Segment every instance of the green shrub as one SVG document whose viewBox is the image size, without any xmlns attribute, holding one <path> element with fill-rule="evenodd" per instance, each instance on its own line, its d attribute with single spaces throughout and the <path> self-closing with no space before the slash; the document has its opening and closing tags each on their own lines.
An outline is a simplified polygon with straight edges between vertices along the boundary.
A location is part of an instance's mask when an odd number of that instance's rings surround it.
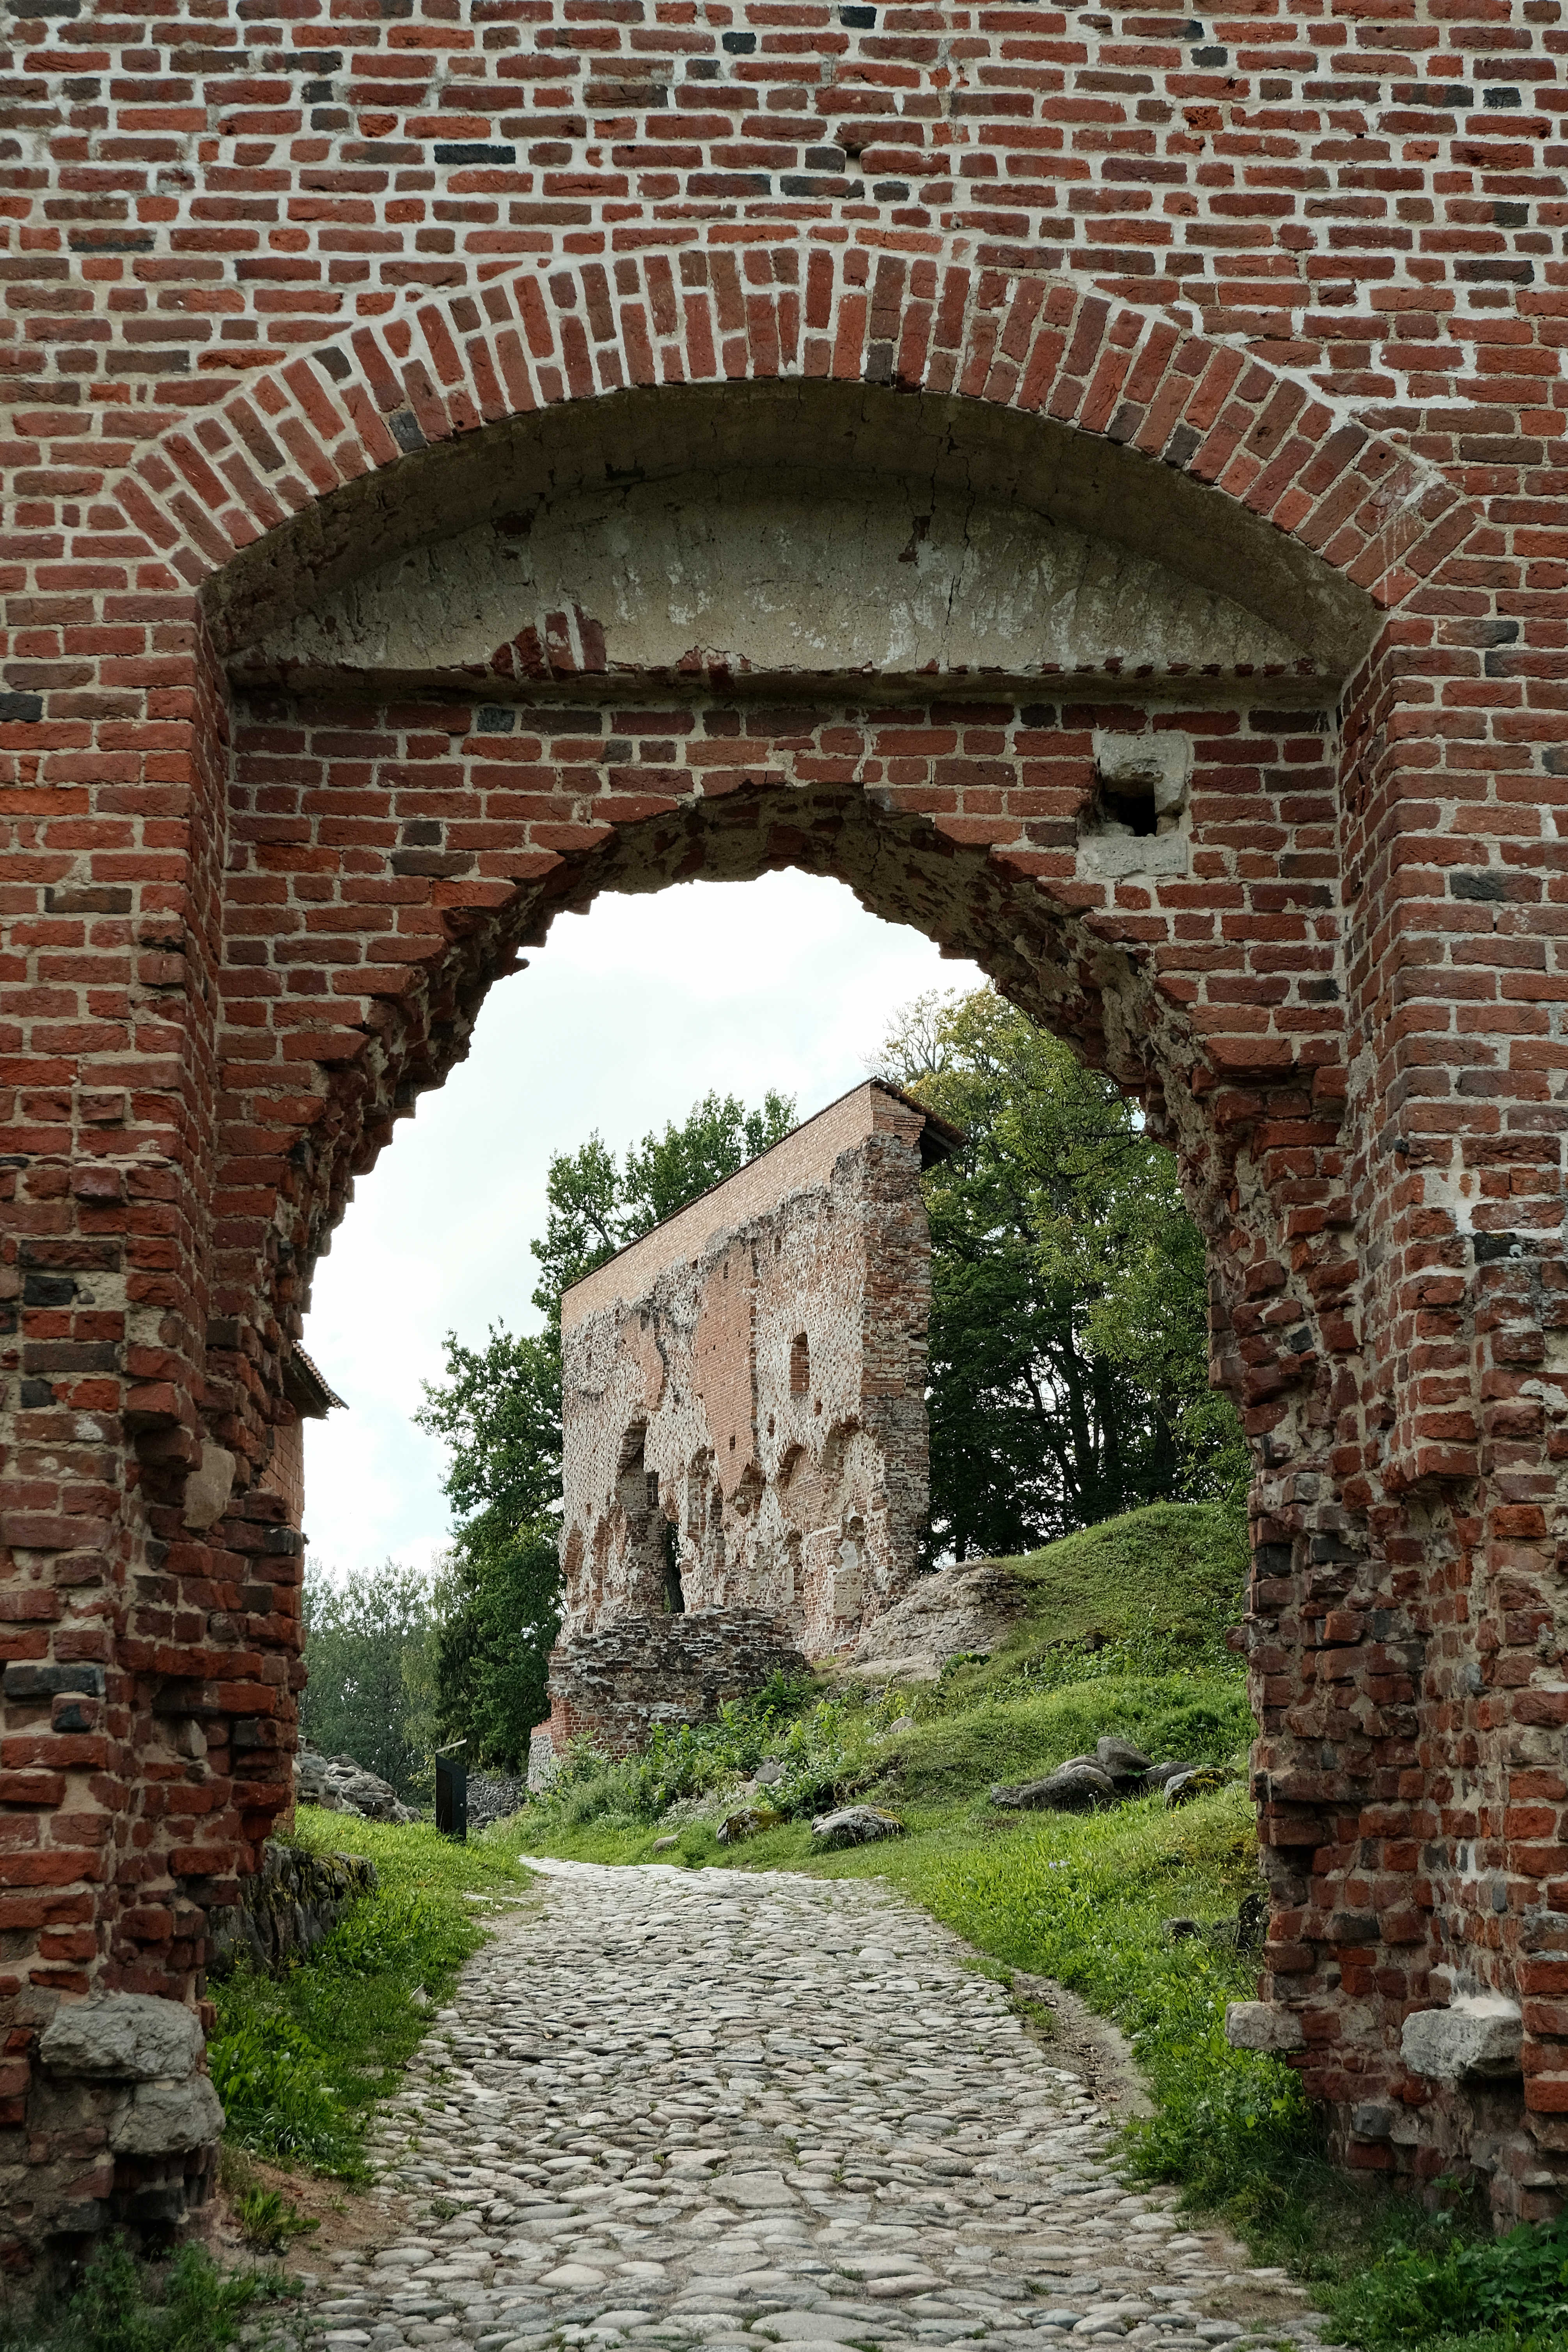
<svg viewBox="0 0 1568 2352">
<path fill-rule="evenodd" d="M 1568 2341 L 1568 2216 L 1548 2226 L 1521 2225 L 1500 2239 L 1466 2238 L 1449 2216 L 1437 2216 L 1428 2228 L 1426 2246 L 1397 2242 L 1335 2298 L 1337 2318 L 1352 2339 L 1373 2352 L 1402 2352 L 1448 2335 L 1474 2339 L 1484 2331 L 1542 2346 Z"/>
<path fill-rule="evenodd" d="M 790 1815 L 804 1813 L 852 1774 L 864 1769 L 869 1752 L 862 1709 L 856 1703 L 818 1697 L 819 1685 L 778 1675 L 753 1696 L 722 1705 L 715 1720 L 694 1726 L 654 1726 L 643 1752 L 624 1759 L 609 1759 L 585 1741 L 575 1744 L 563 1759 L 550 1790 L 530 1805 L 526 1824 L 531 1843 L 602 1822 L 630 1824 L 658 1821 L 672 1805 L 721 1788 L 739 1777 L 751 1775 L 767 1756 L 784 1763 L 785 1776 L 769 1793 L 774 1809 Z"/>
<path fill-rule="evenodd" d="M 213 2081 L 225 2110 L 226 2136 L 237 2144 L 280 2162 L 295 2161 L 342 2177 L 363 2178 L 363 2127 L 343 2113 L 341 2084 L 329 2074 L 322 2054 L 280 2007 L 271 2003 L 257 1979 L 237 1979 L 221 1990 L 218 2031 L 208 2045 Z"/>
<path fill-rule="evenodd" d="M 254 2272 L 225 2276 L 203 2247 L 188 2244 L 163 2269 L 140 2263 L 118 2236 L 93 2249 L 73 2286 L 40 2297 L 26 2314 L 15 2303 L 0 2310 L 0 2346 L 4 2352 L 221 2352 L 236 2341 L 254 2304 L 296 2291 L 281 2275 Z"/>
<path fill-rule="evenodd" d="M 321 2228 L 319 2220 L 305 2217 L 278 2190 L 256 2185 L 244 2192 L 237 2200 L 236 2214 L 245 2243 L 262 2252 L 281 2252 L 294 2237 L 312 2233 Z"/>
</svg>

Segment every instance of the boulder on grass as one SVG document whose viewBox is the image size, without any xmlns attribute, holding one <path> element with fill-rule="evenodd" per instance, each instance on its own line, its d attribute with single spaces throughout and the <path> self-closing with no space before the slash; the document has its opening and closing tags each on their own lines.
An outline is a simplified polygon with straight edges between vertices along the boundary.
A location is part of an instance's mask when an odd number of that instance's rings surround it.
<svg viewBox="0 0 1568 2352">
<path fill-rule="evenodd" d="M 1114 1780 L 1093 1759 L 1072 1759 L 1047 1776 L 1026 1783 L 992 1788 L 988 1801 L 994 1807 L 1011 1810 L 1080 1811 L 1115 1802 L 1119 1794 Z"/>
<path fill-rule="evenodd" d="M 784 1818 L 777 1811 L 764 1807 L 743 1808 L 726 1818 L 716 1832 L 718 1843 L 727 1846 L 739 1843 L 764 1830 L 778 1826 Z"/>
<path fill-rule="evenodd" d="M 399 1823 L 413 1822 L 418 1816 L 400 1801 L 392 1786 L 345 1754 L 326 1759 L 306 1741 L 296 1754 L 293 1766 L 294 1791 L 297 1801 L 327 1810 L 346 1812 L 368 1820 Z"/>
<path fill-rule="evenodd" d="M 846 1807 L 812 1821 L 812 1837 L 818 1847 L 830 1849 L 847 1847 L 902 1834 L 904 1826 L 896 1817 L 866 1804 Z"/>
<path fill-rule="evenodd" d="M 1167 1808 L 1175 1809 L 1226 1785 L 1230 1776 L 1224 1769 L 1216 1767 L 1198 1767 L 1170 1779 L 1164 1786 L 1164 1802 Z"/>
<path fill-rule="evenodd" d="M 1199 1769 L 1189 1761 L 1168 1760 L 1152 1766 L 1143 1776 L 1143 1786 L 1152 1792 L 1161 1791 L 1172 1780 Z"/>
<path fill-rule="evenodd" d="M 1119 1782 L 1139 1780 L 1152 1769 L 1152 1760 L 1130 1740 L 1116 1735 L 1109 1735 L 1097 1741 L 1096 1759 L 1100 1769 Z"/>
</svg>

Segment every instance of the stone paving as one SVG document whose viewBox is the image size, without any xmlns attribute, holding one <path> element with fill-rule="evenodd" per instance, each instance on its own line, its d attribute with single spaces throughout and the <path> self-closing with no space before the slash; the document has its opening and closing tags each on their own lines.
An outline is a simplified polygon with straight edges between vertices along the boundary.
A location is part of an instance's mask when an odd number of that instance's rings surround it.
<svg viewBox="0 0 1568 2352">
<path fill-rule="evenodd" d="M 493 1911 L 497 1935 L 469 1965 L 383 2118 L 380 2178 L 415 2223 L 377 2251 L 344 2255 L 309 2299 L 306 2343 L 329 2352 L 430 2346 L 447 2352 L 527 2352 L 554 2343 L 737 2352 L 855 2345 L 900 2352 L 968 2339 L 1004 2348 L 1098 2337 L 1173 2352 L 1291 2344 L 1311 2352 L 1327 2326 L 1282 2273 L 1252 2270 L 1234 2242 L 1183 2228 L 1163 2192 L 1128 2192 L 1113 2168 L 1116 2122 L 1015 2015 L 1002 1989 L 967 1967 L 957 1939 L 874 1883 L 788 1875 L 541 1863 L 542 1892 Z"/>
</svg>

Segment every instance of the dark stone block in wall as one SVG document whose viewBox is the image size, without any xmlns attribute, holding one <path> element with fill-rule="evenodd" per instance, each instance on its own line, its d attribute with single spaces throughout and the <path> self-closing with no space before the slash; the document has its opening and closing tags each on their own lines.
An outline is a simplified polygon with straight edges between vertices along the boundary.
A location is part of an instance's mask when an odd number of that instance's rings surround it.
<svg viewBox="0 0 1568 2352">
<path fill-rule="evenodd" d="M 207 1915 L 209 1978 L 222 1978 L 247 1960 L 262 1971 L 276 1974 L 316 1948 L 333 1929 L 350 1906 L 375 1889 L 378 1877 L 373 1863 L 347 1855 L 314 1855 L 271 1840 L 264 1846 L 261 1870 L 241 1883 L 238 1903 L 211 1909 Z"/>
</svg>

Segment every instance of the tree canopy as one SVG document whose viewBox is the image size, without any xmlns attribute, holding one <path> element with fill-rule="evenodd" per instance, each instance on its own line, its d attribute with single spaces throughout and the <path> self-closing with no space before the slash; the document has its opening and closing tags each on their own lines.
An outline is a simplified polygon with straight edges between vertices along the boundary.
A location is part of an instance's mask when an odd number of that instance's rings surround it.
<svg viewBox="0 0 1568 2352">
<path fill-rule="evenodd" d="M 1208 1390 L 1204 1240 L 1181 1201 L 1173 1155 L 1147 1137 L 1121 1093 L 988 987 L 967 995 L 929 994 L 904 1010 L 883 1043 L 877 1071 L 965 1130 L 969 1147 L 923 1179 L 933 1253 L 929 1386 L 932 1503 L 929 1559 L 1013 1554 L 1152 1500 L 1232 1493 L 1246 1481 L 1246 1450 L 1233 1408 Z"/>
<path fill-rule="evenodd" d="M 308 1561 L 302 1600 L 310 1673 L 300 1701 L 300 1727 L 306 1738 L 327 1755 L 347 1754 L 407 1797 L 416 1787 L 425 1762 L 425 1739 L 418 1720 L 416 1659 L 429 1637 L 431 1601 L 426 1580 L 417 1571 L 389 1559 L 379 1570 L 361 1570 L 339 1586 L 326 1578 L 314 1559 Z"/>
<path fill-rule="evenodd" d="M 444 1489 L 458 1517 L 432 1652 L 436 1714 L 444 1737 L 469 1738 L 470 1757 L 515 1766 L 525 1758 L 529 1730 L 544 1716 L 547 1660 L 558 1626 L 562 1430 L 560 1304 L 564 1289 L 777 1141 L 795 1124 L 795 1102 L 770 1089 L 757 1108 L 710 1091 L 682 1121 L 648 1133 L 618 1158 L 596 1132 L 574 1151 L 554 1154 L 547 1170 L 547 1232 L 531 1245 L 542 1276 L 531 1297 L 544 1321 L 538 1334 L 517 1334 L 493 1323 L 484 1346 L 473 1349 L 448 1333 L 445 1345 L 446 1379 L 426 1384 L 417 1423 L 444 1440 L 451 1452 Z"/>
</svg>

